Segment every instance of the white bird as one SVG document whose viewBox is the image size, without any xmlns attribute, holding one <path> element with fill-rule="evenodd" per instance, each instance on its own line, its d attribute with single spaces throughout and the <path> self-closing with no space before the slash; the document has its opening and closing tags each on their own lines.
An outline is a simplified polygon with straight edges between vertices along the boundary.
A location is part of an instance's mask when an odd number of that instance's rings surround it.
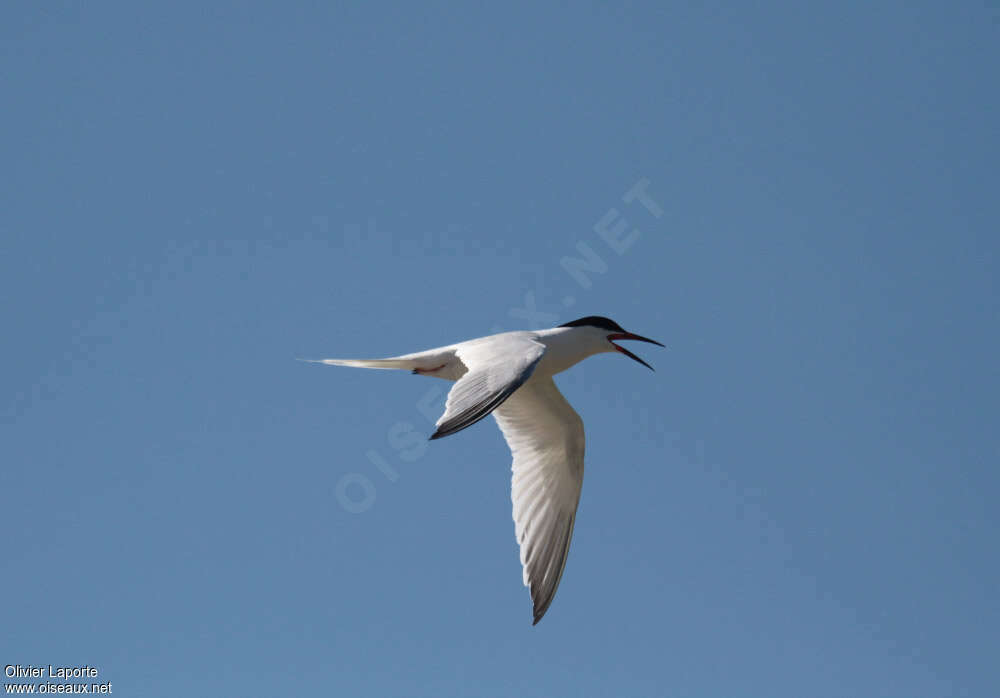
<svg viewBox="0 0 1000 698">
<path fill-rule="evenodd" d="M 555 386 L 552 376 L 597 353 L 617 351 L 652 369 L 650 365 L 613 341 L 636 340 L 664 346 L 658 342 L 626 331 L 606 317 L 588 316 L 551 329 L 506 332 L 416 353 L 382 359 L 329 359 L 318 361 L 325 364 L 384 369 L 407 369 L 417 374 L 457 381 L 448 394 L 444 414 L 438 419 L 432 440 L 456 433 L 493 413 L 513 455 L 512 498 L 516 537 L 520 550 L 524 586 L 528 586 L 533 605 L 533 624 L 537 624 L 549 608 L 561 580 L 572 535 L 583 478 L 585 437 L 583 422 Z"/>
</svg>

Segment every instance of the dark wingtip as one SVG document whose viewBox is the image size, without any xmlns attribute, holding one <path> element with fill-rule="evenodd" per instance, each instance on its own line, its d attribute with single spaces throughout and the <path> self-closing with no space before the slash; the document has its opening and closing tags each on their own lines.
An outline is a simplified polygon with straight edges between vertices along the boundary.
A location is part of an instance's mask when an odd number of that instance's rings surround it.
<svg viewBox="0 0 1000 698">
<path fill-rule="evenodd" d="M 546 604 L 540 607 L 533 603 L 532 614 L 533 612 L 533 618 L 532 627 L 538 624 L 546 614 L 549 604 Z"/>
</svg>

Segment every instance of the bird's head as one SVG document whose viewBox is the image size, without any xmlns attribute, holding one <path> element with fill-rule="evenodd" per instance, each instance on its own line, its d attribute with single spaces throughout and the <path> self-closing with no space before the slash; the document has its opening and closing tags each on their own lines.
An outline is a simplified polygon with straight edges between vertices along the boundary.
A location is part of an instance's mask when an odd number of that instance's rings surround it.
<svg viewBox="0 0 1000 698">
<path fill-rule="evenodd" d="M 628 350 L 614 343 L 617 340 L 635 340 L 654 344 L 663 347 L 664 345 L 654 340 L 628 332 L 611 319 L 599 316 L 587 316 L 559 326 L 585 328 L 600 343 L 597 351 L 617 351 L 653 370 L 652 366 Z"/>
</svg>

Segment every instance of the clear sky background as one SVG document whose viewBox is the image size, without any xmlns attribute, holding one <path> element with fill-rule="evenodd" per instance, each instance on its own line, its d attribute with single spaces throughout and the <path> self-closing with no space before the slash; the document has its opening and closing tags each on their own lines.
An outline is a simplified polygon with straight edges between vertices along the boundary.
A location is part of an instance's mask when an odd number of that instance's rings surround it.
<svg viewBox="0 0 1000 698">
<path fill-rule="evenodd" d="M 997 695 L 1000 622 L 998 539 L 998 219 L 1000 33 L 996 4 L 978 3 L 537 4 L 109 3 L 6 3 L 0 11 L 0 226 L 3 599 L 0 663 L 94 665 L 119 695 L 918 697 Z M 382 356 L 424 349 L 498 331 L 556 324 L 598 313 L 669 346 L 634 345 L 656 373 L 614 354 L 592 358 L 558 380 L 588 427 L 587 474 L 565 579 L 547 617 L 533 629 L 510 516 L 509 453 L 492 419 L 444 440 L 425 443 L 447 384 L 406 374 L 300 364 L 295 358 Z M 619 254 L 594 229 L 624 216 L 629 246 Z M 662 215 L 622 196 L 643 179 Z M 586 287 L 560 261 L 592 254 Z"/>
</svg>

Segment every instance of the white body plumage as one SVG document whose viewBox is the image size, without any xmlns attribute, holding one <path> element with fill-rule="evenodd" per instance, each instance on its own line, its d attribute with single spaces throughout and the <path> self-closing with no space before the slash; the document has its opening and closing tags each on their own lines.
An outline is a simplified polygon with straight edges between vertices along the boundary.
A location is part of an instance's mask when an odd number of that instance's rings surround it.
<svg viewBox="0 0 1000 698">
<path fill-rule="evenodd" d="M 431 440 L 458 432 L 492 413 L 513 454 L 512 498 L 516 537 L 519 544 L 524 584 L 529 587 L 536 624 L 545 613 L 557 590 L 565 566 L 583 480 L 585 439 L 582 420 L 557 389 L 551 377 L 595 354 L 618 351 L 649 367 L 644 361 L 612 341 L 623 339 L 660 343 L 627 332 L 608 318 L 590 316 L 555 328 L 533 331 L 506 332 L 411 354 L 383 359 L 325 359 L 320 363 L 369 368 L 402 369 L 455 382 Z"/>
</svg>

